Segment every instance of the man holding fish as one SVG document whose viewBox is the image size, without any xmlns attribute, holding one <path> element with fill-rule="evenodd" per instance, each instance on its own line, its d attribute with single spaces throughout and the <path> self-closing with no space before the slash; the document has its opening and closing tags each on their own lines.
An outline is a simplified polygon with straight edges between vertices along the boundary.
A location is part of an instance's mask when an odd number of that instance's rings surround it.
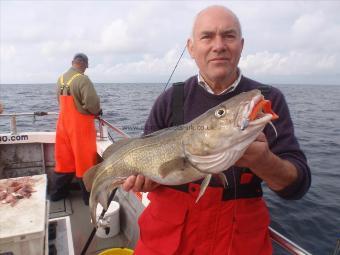
<svg viewBox="0 0 340 255">
<path fill-rule="evenodd" d="M 168 160 L 159 167 L 160 178 L 156 178 L 142 171 L 123 179 L 123 188 L 127 190 L 149 192 L 150 203 L 139 218 L 140 237 L 135 250 L 136 255 L 174 254 L 178 255 L 257 254 L 265 255 L 273 252 L 268 229 L 270 221 L 269 213 L 262 196 L 261 181 L 265 182 L 270 189 L 284 199 L 299 199 L 308 191 L 311 181 L 311 174 L 304 154 L 301 150 L 295 135 L 287 104 L 281 92 L 276 88 L 263 85 L 243 76 L 238 66 L 244 43 L 239 20 L 231 10 L 221 6 L 211 6 L 198 13 L 194 22 L 191 38 L 187 42 L 187 49 L 199 68 L 199 73 L 185 81 L 184 85 L 175 85 L 159 96 L 152 109 L 145 126 L 145 135 L 159 130 L 186 123 L 193 123 L 192 130 L 181 136 L 180 146 L 168 147 L 182 150 L 181 159 Z M 183 169 L 182 176 L 191 171 L 193 177 L 192 182 L 179 185 L 164 185 L 166 178 L 172 176 L 171 167 Z M 261 129 L 250 131 L 265 118 Z M 231 134 L 230 138 L 216 130 L 224 129 Z M 259 88 L 270 101 L 265 101 L 258 90 L 247 92 Z M 249 146 L 244 137 L 254 135 Z M 216 129 L 215 120 L 225 118 Z M 159 148 L 159 157 L 167 157 Z M 92 184 L 97 186 L 101 175 L 97 174 L 97 183 Z M 148 159 L 151 166 L 155 157 Z M 209 110 L 214 109 L 214 114 L 208 115 Z M 95 196 L 97 190 L 92 190 L 91 195 Z M 273 112 L 269 109 L 271 101 Z M 161 138 L 159 131 L 155 136 Z M 139 146 L 135 141 L 134 149 Z M 143 139 L 152 139 L 152 135 Z M 272 125 L 265 125 L 272 120 Z M 171 136 L 173 131 L 167 131 Z M 169 154 L 174 152 L 169 148 Z"/>
</svg>

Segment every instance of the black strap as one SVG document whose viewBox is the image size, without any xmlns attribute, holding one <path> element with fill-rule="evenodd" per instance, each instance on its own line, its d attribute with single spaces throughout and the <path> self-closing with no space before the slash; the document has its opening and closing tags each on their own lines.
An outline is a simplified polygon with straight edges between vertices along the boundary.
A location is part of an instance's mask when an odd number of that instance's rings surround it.
<svg viewBox="0 0 340 255">
<path fill-rule="evenodd" d="M 231 200 L 245 198 L 251 198 L 262 197 L 263 193 L 262 194 L 262 189 L 260 185 L 246 184 L 241 184 L 237 186 L 236 191 L 236 195 L 234 187 L 228 187 L 225 189 L 223 189 L 222 200 L 222 201 L 226 201 Z"/>
<path fill-rule="evenodd" d="M 184 124 L 184 82 L 173 83 L 172 105 L 172 121 L 174 126 L 176 126 Z"/>
<path fill-rule="evenodd" d="M 63 84 L 60 88 L 60 95 L 63 95 L 63 91 L 65 86 Z"/>
<path fill-rule="evenodd" d="M 268 85 L 261 84 L 258 88 L 261 92 L 265 99 L 268 99 L 268 97 L 270 93 L 272 86 Z"/>
<path fill-rule="evenodd" d="M 236 194 L 235 192 L 235 188 L 231 186 L 229 188 L 229 186 L 225 188 L 221 187 L 215 187 L 213 188 L 219 189 L 223 189 L 222 194 L 221 201 L 225 201 L 244 198 L 251 198 L 262 197 L 263 194 L 261 186 L 259 183 L 252 183 L 248 184 L 239 184 L 236 189 Z M 191 191 L 193 190 L 189 190 L 189 186 L 188 184 L 184 184 L 182 185 L 172 186 L 168 186 L 166 187 L 187 193 L 193 192 Z M 211 188 L 213 187 L 208 187 Z"/>
<path fill-rule="evenodd" d="M 71 95 L 70 90 L 70 86 L 64 85 L 63 84 L 60 88 L 60 95 L 63 95 L 63 91 L 66 87 L 67 91 L 67 95 L 70 96 Z"/>
</svg>

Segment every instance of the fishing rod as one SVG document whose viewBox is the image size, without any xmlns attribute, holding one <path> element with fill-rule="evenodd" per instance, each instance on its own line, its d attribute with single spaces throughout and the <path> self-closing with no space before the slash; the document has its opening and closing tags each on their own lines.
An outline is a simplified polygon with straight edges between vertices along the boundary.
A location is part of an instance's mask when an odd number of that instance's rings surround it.
<svg viewBox="0 0 340 255">
<path fill-rule="evenodd" d="M 186 49 L 186 45 L 185 45 L 179 58 L 169 78 L 167 82 L 165 87 L 164 88 L 163 92 L 165 91 L 175 71 L 182 57 L 183 56 Z"/>
<path fill-rule="evenodd" d="M 98 228 L 95 226 L 92 231 L 90 235 L 81 252 L 81 255 L 85 255 L 95 235 Z M 109 197 L 108 202 L 107 208 L 109 208 L 111 201 L 112 201 L 117 190 L 118 189 L 114 189 L 111 193 Z M 105 214 L 107 210 L 106 210 L 103 208 L 98 220 L 97 219 L 97 223 L 98 223 L 103 219 Z M 107 229 L 104 230 L 107 231 Z"/>
</svg>

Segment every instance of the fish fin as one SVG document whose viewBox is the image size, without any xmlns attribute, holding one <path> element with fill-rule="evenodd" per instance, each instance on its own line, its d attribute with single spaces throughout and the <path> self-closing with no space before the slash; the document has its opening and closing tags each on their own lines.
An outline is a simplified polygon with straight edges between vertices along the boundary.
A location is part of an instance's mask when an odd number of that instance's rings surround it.
<svg viewBox="0 0 340 255">
<path fill-rule="evenodd" d="M 97 228 L 96 212 L 98 203 L 96 202 L 90 206 L 91 217 L 91 221 L 93 225 Z"/>
<path fill-rule="evenodd" d="M 158 130 L 153 132 L 146 135 L 144 135 L 141 137 L 139 138 L 142 139 L 153 137 L 159 134 L 164 132 L 165 131 L 167 130 L 165 129 L 160 129 L 162 130 Z"/>
<path fill-rule="evenodd" d="M 189 163 L 196 169 L 202 173 L 209 174 L 217 174 L 225 170 L 226 170 L 236 162 L 240 157 L 244 153 L 240 150 L 229 150 L 231 151 L 226 151 L 209 155 L 201 156 L 188 153 L 185 154 L 187 158 Z"/>
<path fill-rule="evenodd" d="M 173 159 L 162 164 L 159 169 L 159 173 L 162 178 L 164 178 L 171 172 L 175 169 L 178 170 L 184 170 L 188 163 L 187 159 L 183 157 L 177 157 Z"/>
<path fill-rule="evenodd" d="M 226 175 L 222 172 L 217 174 L 219 178 L 222 183 L 224 188 L 226 188 L 228 185 L 228 181 Z"/>
<path fill-rule="evenodd" d="M 230 153 L 226 152 L 221 152 L 215 154 L 202 156 L 186 153 L 186 157 L 192 166 L 199 171 L 203 173 L 215 173 L 220 172 L 227 169 L 228 163 L 227 165 L 228 162 L 235 163 L 230 161 Z"/>
<path fill-rule="evenodd" d="M 181 126 L 171 126 L 173 127 L 164 128 L 153 132 L 146 135 L 144 135 L 138 139 L 143 139 L 158 136 L 156 135 L 163 134 L 168 132 L 172 132 L 175 129 L 179 128 Z"/>
<path fill-rule="evenodd" d="M 210 174 L 206 175 L 206 176 L 202 182 L 200 187 L 200 191 L 198 196 L 196 200 L 196 204 L 198 202 L 201 197 L 202 197 L 206 190 L 209 185 L 212 175 L 213 174 Z"/>
<path fill-rule="evenodd" d="M 101 164 L 98 164 L 94 166 L 87 170 L 83 176 L 82 180 L 83 180 L 85 187 L 88 192 L 90 192 L 92 188 L 93 182 L 95 179 L 96 174 L 98 169 Z"/>
<path fill-rule="evenodd" d="M 102 155 L 102 157 L 104 160 L 110 157 L 112 154 L 123 146 L 129 143 L 133 140 L 135 140 L 132 138 L 130 139 L 122 139 L 115 142 L 106 148 Z"/>
</svg>

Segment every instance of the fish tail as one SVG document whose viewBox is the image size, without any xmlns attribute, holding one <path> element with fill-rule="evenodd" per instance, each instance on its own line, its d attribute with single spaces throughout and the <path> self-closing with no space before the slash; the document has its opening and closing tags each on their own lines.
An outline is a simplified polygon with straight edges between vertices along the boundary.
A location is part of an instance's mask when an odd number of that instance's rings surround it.
<svg viewBox="0 0 340 255">
<path fill-rule="evenodd" d="M 93 224 L 97 227 L 97 206 L 99 202 L 106 211 L 108 209 L 109 203 L 112 201 L 109 201 L 110 194 L 121 185 L 125 181 L 126 177 L 123 178 L 121 178 L 107 179 L 101 183 L 93 185 L 93 189 L 92 189 L 90 194 L 89 205 L 91 209 L 91 219 Z"/>
<path fill-rule="evenodd" d="M 88 192 L 90 192 L 92 188 L 93 182 L 97 173 L 98 169 L 101 164 L 98 164 L 88 169 L 83 176 L 83 180 L 85 187 Z"/>
</svg>

